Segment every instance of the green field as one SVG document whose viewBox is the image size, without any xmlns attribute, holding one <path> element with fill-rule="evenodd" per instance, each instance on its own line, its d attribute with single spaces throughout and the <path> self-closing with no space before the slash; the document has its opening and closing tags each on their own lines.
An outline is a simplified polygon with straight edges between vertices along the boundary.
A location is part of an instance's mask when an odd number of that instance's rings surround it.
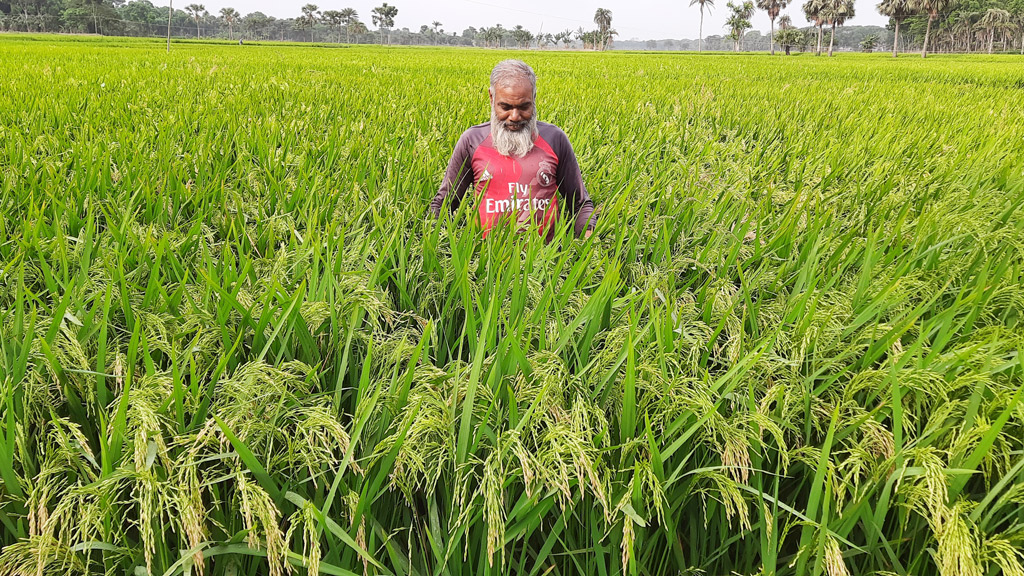
<svg viewBox="0 0 1024 576">
<path fill-rule="evenodd" d="M 587 53 L 175 44 L 168 55 L 160 42 L 18 37 L 0 39 L 0 574 L 332 574 L 459 575 L 772 574 L 1024 576 L 1024 58 L 1009 56 L 799 56 Z M 499 58 L 524 57 L 539 73 L 539 117 L 567 131 L 600 214 L 596 235 L 584 242 L 563 229 L 552 243 L 502 230 L 483 240 L 471 201 L 449 219 L 424 217 L 461 130 L 487 119 L 486 76 Z"/>
</svg>

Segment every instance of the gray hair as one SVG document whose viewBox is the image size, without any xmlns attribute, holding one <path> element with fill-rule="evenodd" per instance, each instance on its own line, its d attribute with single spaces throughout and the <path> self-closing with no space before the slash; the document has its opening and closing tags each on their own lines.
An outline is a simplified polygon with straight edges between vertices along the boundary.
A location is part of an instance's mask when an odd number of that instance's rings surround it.
<svg viewBox="0 0 1024 576">
<path fill-rule="evenodd" d="M 533 87 L 534 99 L 536 96 L 536 76 L 532 68 L 523 61 L 515 59 L 509 59 L 499 62 L 493 69 L 490 76 L 490 90 L 493 95 L 494 88 L 499 85 L 508 85 L 518 81 L 525 80 L 530 82 Z"/>
</svg>

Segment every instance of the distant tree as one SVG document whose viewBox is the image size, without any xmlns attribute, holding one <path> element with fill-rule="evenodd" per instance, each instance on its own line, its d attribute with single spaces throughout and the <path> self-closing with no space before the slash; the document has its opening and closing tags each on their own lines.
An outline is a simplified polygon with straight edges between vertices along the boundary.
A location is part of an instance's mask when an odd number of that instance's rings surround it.
<svg viewBox="0 0 1024 576">
<path fill-rule="evenodd" d="M 246 15 L 242 19 L 243 28 L 248 32 L 250 38 L 258 38 L 262 37 L 265 28 L 269 22 L 269 18 L 261 12 L 257 11 Z"/>
<path fill-rule="evenodd" d="M 564 48 L 568 49 L 573 41 L 573 32 L 568 29 L 563 31 L 556 34 L 556 39 L 563 44 Z"/>
<path fill-rule="evenodd" d="M 98 13 L 101 7 L 105 6 L 104 0 L 84 0 L 86 4 L 92 6 L 92 11 L 94 22 L 94 31 L 97 35 L 101 33 L 99 23 Z"/>
<path fill-rule="evenodd" d="M 440 21 L 435 20 L 431 24 L 427 29 L 424 35 L 430 38 L 431 43 L 437 44 L 439 36 L 443 36 L 444 32 Z"/>
<path fill-rule="evenodd" d="M 854 0 L 826 0 L 823 16 L 831 28 L 828 56 L 832 58 L 836 26 L 840 26 L 855 15 L 855 11 Z"/>
<path fill-rule="evenodd" d="M 790 55 L 791 46 L 799 46 L 803 38 L 804 34 L 799 30 L 790 26 L 782 28 L 781 25 L 779 30 L 775 32 L 774 37 L 775 41 L 778 42 L 785 52 L 786 56 Z"/>
<path fill-rule="evenodd" d="M 823 27 L 826 21 L 824 17 L 824 12 L 826 8 L 826 0 L 807 0 L 802 6 L 806 19 L 817 27 L 818 31 L 817 36 L 817 46 L 816 55 L 820 57 L 821 53 L 823 32 Z"/>
<path fill-rule="evenodd" d="M 340 11 L 341 17 L 341 24 L 345 27 L 346 37 L 346 43 L 350 43 L 350 35 L 353 26 L 358 20 L 358 14 L 356 10 L 349 7 L 350 8 L 345 8 Z"/>
<path fill-rule="evenodd" d="M 1021 46 L 1019 54 L 1024 55 L 1024 0 L 1011 0 L 1009 4 L 1010 11 L 1014 16 L 1014 20 L 1018 30 L 1021 34 L 1020 43 Z"/>
<path fill-rule="evenodd" d="M 322 21 L 326 24 L 330 30 L 335 32 L 336 41 L 340 43 L 341 40 L 340 35 L 340 29 L 342 25 L 342 15 L 341 11 L 335 10 L 327 10 L 322 12 Z"/>
<path fill-rule="evenodd" d="M 493 33 L 491 28 L 483 26 L 478 29 L 477 36 L 482 43 L 484 47 L 489 47 L 492 40 Z"/>
<path fill-rule="evenodd" d="M 1015 29 L 1015 25 L 1013 21 L 1013 16 L 1009 11 L 997 8 L 989 8 L 978 22 L 978 26 L 986 30 L 988 34 L 988 54 L 992 54 L 994 46 L 994 38 L 996 30 L 1006 31 Z"/>
<path fill-rule="evenodd" d="M 581 25 L 574 33 L 574 39 L 580 41 L 584 50 L 590 49 L 592 40 L 594 33 L 592 32 L 585 31 Z"/>
<path fill-rule="evenodd" d="M 200 19 L 206 10 L 205 5 L 192 3 L 185 7 L 185 11 L 194 19 L 197 29 L 197 38 L 200 38 Z"/>
<path fill-rule="evenodd" d="M 12 15 L 9 23 L 14 24 L 13 14 L 20 14 L 19 20 L 23 23 L 25 32 L 38 31 L 47 31 L 46 21 L 52 19 L 54 28 L 63 25 L 73 29 L 91 31 L 97 34 L 102 34 L 104 29 L 102 22 L 108 19 L 119 19 L 110 2 L 103 0 L 15 0 L 10 3 L 9 9 Z M 4 12 L 0 12 L 1 20 Z"/>
<path fill-rule="evenodd" d="M 347 35 L 350 32 L 358 38 L 364 35 L 369 33 L 369 30 L 365 24 L 356 18 L 352 23 L 346 26 L 346 31 Z"/>
<path fill-rule="evenodd" d="M 700 13 L 699 35 L 698 42 L 698 52 L 702 51 L 703 34 L 702 29 L 705 7 L 708 7 L 709 10 L 714 7 L 714 0 L 691 0 L 688 6 L 699 5 Z"/>
<path fill-rule="evenodd" d="M 611 28 L 612 14 L 610 10 L 602 8 L 598 8 L 594 15 L 593 21 L 598 26 L 600 50 L 604 50 L 610 41 L 611 35 L 615 33 Z"/>
<path fill-rule="evenodd" d="M 952 4 L 953 0 L 914 0 L 914 7 L 916 12 L 922 14 L 928 14 L 926 31 L 922 48 L 922 58 L 927 57 L 928 45 L 932 23 L 938 16 L 940 12 L 944 11 Z"/>
<path fill-rule="evenodd" d="M 873 51 L 876 46 L 878 42 L 879 36 L 876 34 L 870 34 L 863 39 L 859 44 L 862 50 L 869 53 Z"/>
<path fill-rule="evenodd" d="M 796 45 L 800 49 L 801 53 L 807 51 L 809 47 L 813 40 L 813 35 L 810 28 L 807 30 L 801 30 L 801 35 Z"/>
<path fill-rule="evenodd" d="M 522 25 L 516 25 L 514 29 L 512 29 L 511 34 L 513 40 L 519 48 L 527 48 L 533 40 L 534 36 L 530 31 L 525 29 Z"/>
<path fill-rule="evenodd" d="M 507 31 L 503 28 L 501 24 L 496 24 L 495 26 L 488 28 L 482 28 L 481 31 L 485 40 L 485 45 L 490 46 L 492 42 L 495 48 L 500 48 Z"/>
<path fill-rule="evenodd" d="M 397 7 L 389 5 L 386 1 L 381 6 L 377 7 L 372 10 L 372 21 L 375 26 L 378 26 L 381 36 L 381 43 L 384 44 L 384 31 L 388 30 L 388 42 L 390 45 L 390 30 L 394 25 L 394 19 L 397 15 L 398 11 Z"/>
<path fill-rule="evenodd" d="M 302 15 L 300 19 L 303 24 L 308 26 L 310 30 L 310 41 L 314 42 L 314 31 L 316 23 L 320 20 L 320 14 L 318 6 L 309 2 L 301 8 Z"/>
<path fill-rule="evenodd" d="M 740 4 L 735 4 L 730 0 L 727 5 L 732 12 L 726 22 L 726 26 L 730 32 L 729 36 L 734 42 L 734 51 L 740 51 L 742 37 L 746 31 L 752 27 L 750 20 L 754 11 L 754 5 L 752 1 L 747 0 Z"/>
<path fill-rule="evenodd" d="M 167 13 L 164 9 L 155 7 L 149 0 L 132 0 L 119 9 L 116 15 L 124 21 L 124 33 L 131 35 L 151 35 L 155 31 L 165 30 Z"/>
<path fill-rule="evenodd" d="M 968 52 L 972 51 L 975 38 L 982 27 L 977 26 L 977 22 L 984 14 L 965 9 L 962 9 L 955 12 L 952 16 L 954 22 L 948 33 L 952 39 L 962 36 L 964 49 Z"/>
<path fill-rule="evenodd" d="M 782 9 L 788 5 L 789 0 L 757 0 L 757 6 L 768 14 L 771 24 L 771 37 L 769 38 L 770 50 L 770 54 L 775 55 L 773 38 L 775 33 L 775 21 Z"/>
<path fill-rule="evenodd" d="M 233 25 L 240 17 L 239 12 L 233 8 L 225 7 L 220 10 L 221 17 L 229 27 L 229 38 L 233 41 Z"/>
<path fill-rule="evenodd" d="M 877 11 L 881 14 L 889 17 L 890 21 L 894 26 L 893 57 L 898 57 L 898 45 L 900 24 L 907 18 L 913 14 L 913 0 L 882 0 L 876 7 Z"/>
</svg>

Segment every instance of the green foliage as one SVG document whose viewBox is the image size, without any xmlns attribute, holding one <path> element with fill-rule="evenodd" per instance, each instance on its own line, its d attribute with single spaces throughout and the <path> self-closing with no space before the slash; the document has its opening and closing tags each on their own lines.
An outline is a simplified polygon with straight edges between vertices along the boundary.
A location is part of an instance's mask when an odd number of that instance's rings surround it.
<svg viewBox="0 0 1024 576">
<path fill-rule="evenodd" d="M 750 20 L 754 12 L 754 4 L 751 0 L 747 0 L 741 3 L 728 2 L 727 6 L 730 10 L 730 14 L 726 21 L 725 27 L 729 30 L 729 38 L 734 40 L 736 52 L 740 50 L 740 43 L 745 31 L 752 27 Z"/>
<path fill-rule="evenodd" d="M 863 51 L 868 52 L 872 52 L 878 43 L 878 35 L 870 35 L 860 42 L 860 46 Z"/>
<path fill-rule="evenodd" d="M 805 42 L 805 34 L 801 30 L 794 28 L 786 28 L 776 31 L 774 38 L 777 43 L 782 46 L 787 53 L 788 54 L 791 47 L 798 46 Z"/>
<path fill-rule="evenodd" d="M 472 201 L 439 221 L 424 215 L 460 131 L 488 117 L 483 91 L 495 52 L 177 45 L 168 55 L 160 42 L 17 37 L 0 45 L 0 574 L 641 574 L 1020 574 L 1024 501 L 1024 217 L 1024 112 L 1018 102 L 1024 74 L 1015 56 L 945 57 L 914 61 L 859 54 L 826 59 L 538 53 L 530 57 L 541 78 L 538 110 L 569 133 L 600 213 L 596 235 L 580 241 L 563 229 L 552 243 L 500 228 L 483 240 Z"/>
</svg>

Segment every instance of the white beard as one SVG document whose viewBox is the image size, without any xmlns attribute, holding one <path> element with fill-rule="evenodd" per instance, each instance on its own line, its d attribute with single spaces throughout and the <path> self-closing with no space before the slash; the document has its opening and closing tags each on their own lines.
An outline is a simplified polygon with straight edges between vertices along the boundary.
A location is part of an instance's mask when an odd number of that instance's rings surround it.
<svg viewBox="0 0 1024 576">
<path fill-rule="evenodd" d="M 500 121 L 492 108 L 491 123 L 491 131 L 494 148 L 502 155 L 512 157 L 522 158 L 532 150 L 537 133 L 537 116 L 535 112 L 525 126 L 517 131 L 507 129 L 504 122 Z"/>
</svg>

